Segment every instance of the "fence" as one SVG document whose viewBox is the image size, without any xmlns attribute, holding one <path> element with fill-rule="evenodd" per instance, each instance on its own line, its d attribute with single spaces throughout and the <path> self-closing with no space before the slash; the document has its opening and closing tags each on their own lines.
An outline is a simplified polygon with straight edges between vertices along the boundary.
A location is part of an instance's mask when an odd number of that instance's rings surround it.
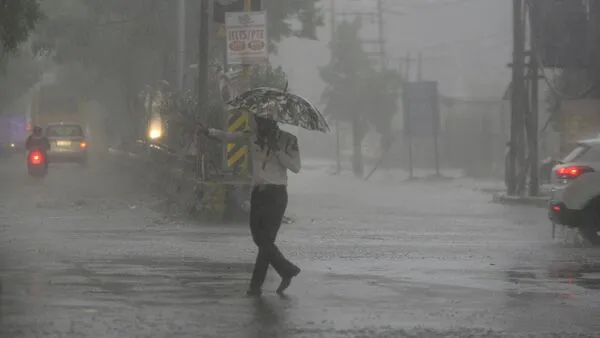
<svg viewBox="0 0 600 338">
<path fill-rule="evenodd" d="M 440 164 L 442 168 L 459 169 L 469 176 L 478 177 L 502 177 L 504 169 L 504 160 L 506 145 L 508 138 L 510 105 L 506 102 L 501 100 L 493 101 L 480 101 L 444 98 L 441 102 L 441 128 L 438 141 L 439 147 Z M 431 169 L 435 167 L 434 144 L 431 137 L 416 137 L 412 139 L 413 159 L 413 167 L 421 169 Z M 408 154 L 406 140 L 400 132 L 384 165 L 408 168 Z"/>
</svg>

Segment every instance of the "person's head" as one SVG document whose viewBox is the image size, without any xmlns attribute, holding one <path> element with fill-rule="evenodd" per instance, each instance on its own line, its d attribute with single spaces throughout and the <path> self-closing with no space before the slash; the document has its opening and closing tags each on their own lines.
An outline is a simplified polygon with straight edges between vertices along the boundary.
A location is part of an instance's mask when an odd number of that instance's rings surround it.
<svg viewBox="0 0 600 338">
<path fill-rule="evenodd" d="M 257 130 L 257 134 L 260 136 L 266 136 L 272 133 L 277 130 L 278 130 L 278 126 L 276 122 L 273 120 L 261 117 L 255 116 L 256 126 Z"/>
<path fill-rule="evenodd" d="M 37 136 L 41 136 L 43 131 L 42 132 L 42 128 L 38 126 L 35 126 L 33 129 L 33 135 Z"/>
</svg>

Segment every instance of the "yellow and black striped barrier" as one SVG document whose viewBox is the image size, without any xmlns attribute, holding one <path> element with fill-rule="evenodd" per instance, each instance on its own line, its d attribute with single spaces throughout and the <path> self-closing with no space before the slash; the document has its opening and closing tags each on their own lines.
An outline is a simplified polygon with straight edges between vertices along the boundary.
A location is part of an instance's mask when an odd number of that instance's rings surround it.
<svg viewBox="0 0 600 338">
<path fill-rule="evenodd" d="M 248 166 L 248 145 L 244 143 L 229 143 L 227 146 L 227 163 L 230 168 L 237 172 L 247 172 Z M 228 132 L 236 132 L 248 130 L 249 126 L 249 114 L 247 111 L 239 110 L 230 111 L 228 122 Z"/>
</svg>

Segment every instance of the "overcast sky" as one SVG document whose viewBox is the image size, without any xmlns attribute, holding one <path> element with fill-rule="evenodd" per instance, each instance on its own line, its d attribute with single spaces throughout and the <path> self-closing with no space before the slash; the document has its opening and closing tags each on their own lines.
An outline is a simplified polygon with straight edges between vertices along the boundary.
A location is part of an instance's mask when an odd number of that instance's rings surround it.
<svg viewBox="0 0 600 338">
<path fill-rule="evenodd" d="M 501 97 L 510 80 L 510 72 L 507 67 L 510 60 L 511 46 L 511 1 L 507 0 L 384 0 L 385 16 L 385 34 L 390 68 L 398 68 L 400 62 L 397 58 L 404 57 L 410 51 L 414 58 L 420 50 L 424 55 L 423 70 L 423 79 L 439 81 L 442 95 L 467 98 L 482 98 Z M 279 54 L 272 57 L 272 61 L 283 65 L 290 79 L 290 85 L 297 92 L 312 100 L 318 101 L 325 84 L 319 78 L 318 67 L 329 62 L 329 52 L 327 44 L 330 39 L 330 0 L 322 0 L 327 23 L 325 27 L 319 28 L 319 41 L 310 41 L 292 38 L 281 43 Z M 377 0 L 336 0 L 336 12 L 350 11 L 373 12 L 377 7 Z M 377 38 L 377 25 L 375 21 L 364 19 L 363 38 L 372 39 Z M 416 78 L 416 63 L 413 62 L 412 77 Z M 375 50 L 377 46 L 365 45 L 368 50 Z M 344 20 L 339 15 L 337 21 Z"/>
</svg>

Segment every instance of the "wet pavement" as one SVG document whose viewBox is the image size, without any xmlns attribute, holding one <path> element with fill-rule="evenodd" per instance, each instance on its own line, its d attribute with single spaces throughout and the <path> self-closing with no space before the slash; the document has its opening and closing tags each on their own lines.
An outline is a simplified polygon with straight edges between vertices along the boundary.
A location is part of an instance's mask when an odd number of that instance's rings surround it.
<svg viewBox="0 0 600 338">
<path fill-rule="evenodd" d="M 273 273 L 269 276 L 262 299 L 246 298 L 245 293 L 255 253 L 246 225 L 201 225 L 167 219 L 151 208 L 157 201 L 143 193 L 124 174 L 106 164 L 94 163 L 87 169 L 72 165 L 55 165 L 44 180 L 28 178 L 20 160 L 0 162 L 0 215 L 1 337 L 461 337 L 600 337 L 600 250 L 562 241 L 553 241 L 543 209 L 505 206 L 489 203 L 489 196 L 451 181 L 389 183 L 375 176 L 367 184 L 346 176 L 331 176 L 324 170 L 311 168 L 290 182 L 290 211 L 297 224 L 284 225 L 279 239 L 281 250 L 304 270 L 295 280 L 286 298 L 278 298 L 274 292 L 279 280 Z"/>
</svg>

